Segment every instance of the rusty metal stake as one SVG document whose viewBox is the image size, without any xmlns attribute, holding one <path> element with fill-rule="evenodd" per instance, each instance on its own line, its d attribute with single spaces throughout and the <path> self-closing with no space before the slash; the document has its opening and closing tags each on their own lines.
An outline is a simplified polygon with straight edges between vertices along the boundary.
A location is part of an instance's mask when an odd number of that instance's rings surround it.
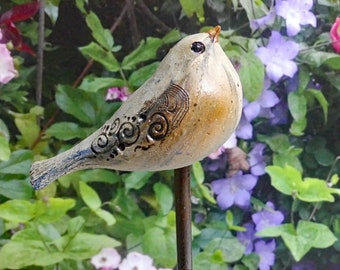
<svg viewBox="0 0 340 270">
<path fill-rule="evenodd" d="M 192 270 L 192 244 L 191 219 L 192 215 L 191 204 L 190 179 L 190 172 L 191 166 L 181 168 L 174 170 L 174 189 L 175 197 L 176 219 L 176 226 L 177 248 L 177 270 Z"/>
</svg>

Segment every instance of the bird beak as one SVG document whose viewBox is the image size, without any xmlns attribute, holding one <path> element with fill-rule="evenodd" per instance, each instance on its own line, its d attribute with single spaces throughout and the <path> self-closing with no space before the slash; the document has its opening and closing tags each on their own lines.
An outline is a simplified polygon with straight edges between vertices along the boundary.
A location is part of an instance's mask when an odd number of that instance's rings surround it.
<svg viewBox="0 0 340 270">
<path fill-rule="evenodd" d="M 218 37 L 220 33 L 221 29 L 221 26 L 218 25 L 208 31 L 209 37 L 210 37 L 212 42 L 215 43 L 213 42 L 218 42 Z"/>
</svg>

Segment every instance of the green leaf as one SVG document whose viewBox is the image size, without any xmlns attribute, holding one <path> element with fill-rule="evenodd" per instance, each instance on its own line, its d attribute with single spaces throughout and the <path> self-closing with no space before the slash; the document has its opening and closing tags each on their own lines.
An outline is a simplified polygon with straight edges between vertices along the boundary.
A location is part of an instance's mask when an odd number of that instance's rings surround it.
<svg viewBox="0 0 340 270">
<path fill-rule="evenodd" d="M 93 38 L 102 46 L 107 50 L 109 51 L 112 49 L 114 42 L 113 43 L 113 38 L 111 33 L 108 29 L 104 29 L 99 19 L 95 13 L 91 11 L 87 14 L 87 15 L 85 19 L 88 26 L 91 30 Z"/>
<path fill-rule="evenodd" d="M 314 49 L 312 49 L 308 47 L 308 49 L 302 50 L 301 50 L 299 54 L 299 58 L 305 63 L 306 63 L 311 66 L 313 66 L 317 68 L 324 64 L 325 64 L 332 68 L 337 69 L 339 68 L 339 63 L 340 56 L 334 53 L 326 52 L 322 51 L 318 51 Z"/>
<path fill-rule="evenodd" d="M 91 210 L 95 211 L 100 208 L 102 203 L 101 200 L 95 190 L 90 187 L 90 186 L 83 182 L 79 182 L 79 191 L 81 196 L 85 203 Z"/>
<path fill-rule="evenodd" d="M 94 212 L 97 216 L 104 220 L 108 226 L 109 226 L 113 225 L 116 221 L 115 217 L 109 212 L 100 208 L 98 210 L 97 208 Z"/>
<path fill-rule="evenodd" d="M 0 121 L 0 136 L 2 136 L 6 138 L 8 142 L 10 139 L 10 134 L 7 126 L 3 120 L 1 118 Z"/>
<path fill-rule="evenodd" d="M 251 21 L 254 19 L 260 18 L 269 13 L 268 9 L 262 1 L 244 0 L 240 0 L 239 2 L 246 12 L 247 14 L 248 20 Z"/>
<path fill-rule="evenodd" d="M 226 213 L 225 218 L 226 223 L 228 227 L 233 226 L 234 220 L 233 214 L 229 209 Z"/>
<path fill-rule="evenodd" d="M 299 261 L 312 247 L 319 248 L 326 248 L 334 244 L 337 239 L 334 235 L 329 229 L 326 225 L 315 223 L 314 222 L 299 220 L 296 230 L 294 228 L 292 224 L 283 224 L 283 225 L 266 228 L 257 233 L 256 235 L 262 237 L 276 237 L 281 236 L 285 244 L 289 249 L 293 256 L 296 261 Z"/>
<path fill-rule="evenodd" d="M 224 261 L 230 263 L 235 262 L 242 258 L 243 255 L 245 250 L 245 246 L 239 242 L 236 238 L 216 238 L 212 240 L 211 240 L 205 249 L 205 252 L 208 252 L 212 254 L 216 252 L 216 250 L 220 250 L 222 254 Z"/>
<path fill-rule="evenodd" d="M 49 198 L 48 201 L 37 201 L 35 204 L 36 217 L 37 221 L 44 223 L 50 223 L 58 220 L 66 214 L 66 212 L 75 206 L 75 200 L 73 199 L 51 198 Z"/>
<path fill-rule="evenodd" d="M 10 241 L 2 247 L 0 251 L 0 255 L 1 267 L 4 267 L 6 269 L 21 269 L 31 265 L 42 266 L 46 266 L 55 264 L 63 260 L 64 258 L 63 254 L 59 252 L 52 252 L 46 249 L 42 241 Z"/>
<path fill-rule="evenodd" d="M 67 226 L 67 230 L 68 234 L 70 237 L 74 237 L 76 234 L 80 232 L 85 223 L 85 221 L 83 217 L 82 216 L 78 216 L 69 220 Z"/>
<path fill-rule="evenodd" d="M 193 264 L 193 269 L 200 269 L 219 270 L 223 270 L 228 269 L 226 263 L 217 264 L 213 263 L 213 255 L 209 253 L 205 252 L 200 252 L 199 254 L 194 257 Z"/>
<path fill-rule="evenodd" d="M 333 164 L 335 157 L 333 153 L 327 149 L 323 148 L 321 149 L 319 149 L 319 151 L 315 153 L 315 155 L 314 156 L 318 163 L 323 166 L 331 166 Z"/>
<path fill-rule="evenodd" d="M 278 226 L 275 226 L 267 227 L 256 233 L 256 236 L 265 237 L 278 237 L 284 234 L 294 234 L 295 232 L 295 230 L 293 224 L 289 224 L 291 223 L 287 224 L 283 224 Z"/>
<path fill-rule="evenodd" d="M 257 270 L 258 268 L 259 263 L 260 259 L 257 253 L 252 253 L 243 257 L 241 261 L 247 268 L 245 269 L 250 270 Z"/>
<path fill-rule="evenodd" d="M 330 230 L 329 227 L 323 224 L 308 221 L 300 220 L 297 227 L 297 233 L 304 236 L 304 238 L 308 240 L 312 247 L 319 248 L 327 248 L 334 244 L 334 243 L 337 239 L 334 235 Z"/>
<path fill-rule="evenodd" d="M 10 157 L 11 152 L 9 142 L 5 136 L 0 135 L 0 160 L 5 161 L 7 161 Z"/>
<path fill-rule="evenodd" d="M 61 236 L 57 229 L 51 224 L 37 224 L 37 229 L 39 233 L 40 239 L 41 240 L 42 240 L 45 242 L 51 242 L 56 240 L 60 238 Z"/>
<path fill-rule="evenodd" d="M 137 88 L 138 87 L 142 85 L 147 79 L 151 77 L 151 76 L 155 71 L 159 65 L 159 62 L 155 62 L 151 64 L 143 67 L 133 72 L 129 78 L 129 85 L 130 85 Z"/>
<path fill-rule="evenodd" d="M 271 149 L 272 151 L 280 153 L 285 153 L 291 146 L 291 144 L 287 135 L 283 134 L 275 134 L 277 135 L 270 136 L 258 135 L 258 139 L 261 141 L 265 142 Z"/>
<path fill-rule="evenodd" d="M 98 253 L 102 248 L 109 247 L 116 247 L 120 245 L 118 241 L 112 238 L 105 235 L 97 234 L 82 233 L 78 233 L 73 239 L 68 236 L 64 236 L 61 240 L 61 244 L 65 247 L 64 251 L 65 257 L 75 260 L 83 260 L 88 259 Z"/>
<path fill-rule="evenodd" d="M 249 102 L 255 101 L 260 95 L 263 89 L 264 81 L 264 66 L 257 56 L 254 55 L 254 53 L 247 53 L 241 55 L 240 60 L 240 65 L 239 75 L 242 82 L 242 85 L 245 97 Z"/>
<path fill-rule="evenodd" d="M 204 173 L 203 167 L 202 166 L 200 162 L 195 162 L 192 166 L 192 170 L 194 179 L 195 181 L 198 185 L 203 184 L 205 178 Z"/>
<path fill-rule="evenodd" d="M 288 104 L 289 110 L 294 120 L 290 130 L 292 134 L 296 136 L 300 136 L 303 135 L 303 132 L 306 126 L 307 101 L 303 93 L 295 92 L 291 92 L 288 96 Z"/>
<path fill-rule="evenodd" d="M 281 192 L 282 193 L 288 195 L 292 195 L 296 193 L 302 181 L 301 177 L 301 173 L 296 169 L 290 166 L 287 166 L 283 168 L 278 166 L 267 166 L 266 169 L 267 173 L 270 175 L 271 179 L 271 185 Z"/>
<path fill-rule="evenodd" d="M 171 209 L 172 208 L 174 199 L 173 194 L 170 188 L 167 186 L 161 183 L 155 183 L 153 187 L 154 193 L 155 191 L 156 199 L 157 201 L 160 206 L 160 213 L 163 215 L 167 215 Z"/>
<path fill-rule="evenodd" d="M 177 29 L 172 29 L 171 31 L 167 33 L 163 38 L 162 36 L 162 41 L 164 44 L 173 43 L 177 41 L 181 38 L 181 34 L 179 30 Z"/>
<path fill-rule="evenodd" d="M 331 179 L 330 177 L 330 182 L 332 186 L 336 185 L 339 181 L 339 177 L 338 174 L 333 174 L 335 175 L 332 175 Z"/>
<path fill-rule="evenodd" d="M 328 227 L 322 224 L 315 223 L 307 221 L 300 220 L 295 231 L 291 224 L 284 225 L 278 226 L 286 228 L 281 232 L 281 236 L 285 244 L 289 249 L 295 260 L 298 261 L 313 247 L 318 248 L 325 248 L 330 246 L 334 244 L 337 239 L 329 229 Z M 258 235 L 263 236 L 268 236 L 262 234 L 262 232 Z"/>
<path fill-rule="evenodd" d="M 271 149 L 274 153 L 273 158 L 273 164 L 278 166 L 283 167 L 287 165 L 294 167 L 300 171 L 303 171 L 302 166 L 297 156 L 302 152 L 302 148 L 296 148 L 291 144 L 287 135 L 283 134 L 278 134 L 276 135 L 270 136 L 258 135 L 258 139 L 266 143 Z"/>
<path fill-rule="evenodd" d="M 60 140 L 69 140 L 77 138 L 82 138 L 86 137 L 87 133 L 84 129 L 79 126 L 78 124 L 70 122 L 59 122 L 54 124 L 49 128 L 47 129 L 45 133 L 50 136 L 52 136 Z"/>
<path fill-rule="evenodd" d="M 126 190 L 133 189 L 137 189 L 137 190 L 141 188 L 147 183 L 149 179 L 154 173 L 155 172 L 150 172 L 146 171 L 140 172 L 136 171 L 138 172 L 132 172 L 123 176 L 123 181 L 125 185 Z"/>
<path fill-rule="evenodd" d="M 108 77 L 96 77 L 93 75 L 87 75 L 82 81 L 79 87 L 79 89 L 81 89 L 87 92 L 91 92 L 95 93 L 99 91 L 101 89 L 107 89 L 111 87 L 122 87 L 126 85 L 125 81 L 121 79 Z"/>
<path fill-rule="evenodd" d="M 204 7 L 203 9 L 204 4 L 204 0 L 181 0 L 179 1 L 183 9 L 183 10 L 188 17 L 192 17 L 195 13 L 201 23 L 202 22 L 204 21 Z"/>
<path fill-rule="evenodd" d="M 57 90 L 56 97 L 56 101 L 58 105 L 63 111 L 72 115 L 81 121 L 88 124 L 92 124 L 96 122 L 95 109 L 93 105 L 93 101 L 94 97 L 93 94 L 87 93 L 81 90 L 65 85 L 58 85 Z"/>
<path fill-rule="evenodd" d="M 20 222 L 24 223 L 30 220 L 34 217 L 35 213 L 35 209 L 34 205 L 27 201 L 23 200 L 9 200 L 0 205 L 0 217 L 6 220 L 16 222 Z"/>
<path fill-rule="evenodd" d="M 38 106 L 34 106 L 36 107 L 31 108 L 29 113 L 24 114 L 20 113 L 12 113 L 15 118 L 15 123 L 20 132 L 22 136 L 22 139 L 25 144 L 25 146 L 30 147 L 37 137 L 38 137 L 40 130 L 37 120 L 38 117 L 43 115 L 43 108 Z"/>
<path fill-rule="evenodd" d="M 28 175 L 32 162 L 33 157 L 33 153 L 31 151 L 27 150 L 18 150 L 14 152 L 12 152 L 12 153 L 9 160 L 4 162 L 0 162 L 0 173 L 4 174 L 17 175 Z"/>
<path fill-rule="evenodd" d="M 25 181 L 21 180 L 15 180 L 1 181 L 0 179 L 0 194 L 5 197 L 12 199 L 27 199 L 31 198 L 33 194 L 33 190 L 31 186 Z"/>
<path fill-rule="evenodd" d="M 334 198 L 331 194 L 331 190 L 328 186 L 326 181 L 320 179 L 314 178 L 304 178 L 304 181 L 303 181 L 299 184 L 297 196 L 300 200 L 308 202 L 315 202 L 326 201 L 333 202 Z"/>
<path fill-rule="evenodd" d="M 136 66 L 138 64 L 145 61 L 156 59 L 157 55 L 157 51 L 162 44 L 162 40 L 158 38 L 150 37 L 149 37 L 145 39 L 147 40 L 142 41 L 138 47 L 124 58 L 121 64 L 122 68 L 128 70 L 134 69 Z"/>
<path fill-rule="evenodd" d="M 292 135 L 297 136 L 302 136 L 307 125 L 307 120 L 308 119 L 304 118 L 299 120 L 294 120 L 291 125 L 289 130 Z"/>
<path fill-rule="evenodd" d="M 104 66 L 108 71 L 113 71 L 111 72 L 119 71 L 120 67 L 119 63 L 112 53 L 111 51 L 108 51 L 104 49 L 96 43 L 92 42 L 91 43 L 85 46 L 79 48 L 82 54 L 87 56 L 98 62 Z"/>
<path fill-rule="evenodd" d="M 333 54 L 334 57 L 329 57 L 325 62 L 324 60 L 323 64 L 328 66 L 329 67 L 334 70 L 340 70 L 340 56 L 336 54 Z"/>
<path fill-rule="evenodd" d="M 176 237 L 175 230 L 163 230 L 157 227 L 153 227 L 148 229 L 144 235 L 142 239 L 142 247 L 144 252 L 154 258 L 155 262 L 165 267 L 172 268 L 176 265 Z"/>
<path fill-rule="evenodd" d="M 323 111 L 325 123 L 327 122 L 328 118 L 328 109 L 329 105 L 328 102 L 325 97 L 323 93 L 319 90 L 312 89 L 308 89 L 306 92 L 306 94 L 311 94 L 319 103 Z"/>
</svg>

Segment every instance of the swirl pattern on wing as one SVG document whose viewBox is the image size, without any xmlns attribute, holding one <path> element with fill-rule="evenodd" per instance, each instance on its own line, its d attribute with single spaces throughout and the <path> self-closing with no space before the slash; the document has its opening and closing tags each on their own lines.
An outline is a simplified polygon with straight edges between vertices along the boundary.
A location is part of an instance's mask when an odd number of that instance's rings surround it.
<svg viewBox="0 0 340 270">
<path fill-rule="evenodd" d="M 146 101 L 144 107 L 135 115 L 130 117 L 126 116 L 114 119 L 112 123 L 107 123 L 103 126 L 101 134 L 92 142 L 91 147 L 92 151 L 96 154 L 102 154 L 107 153 L 108 159 L 113 158 L 121 153 L 128 147 L 135 147 L 132 149 L 142 149 L 146 151 L 156 142 L 164 139 L 175 129 L 180 125 L 189 108 L 189 97 L 188 92 L 178 85 L 174 84 L 170 84 L 168 88 L 162 95 L 155 99 Z"/>
</svg>

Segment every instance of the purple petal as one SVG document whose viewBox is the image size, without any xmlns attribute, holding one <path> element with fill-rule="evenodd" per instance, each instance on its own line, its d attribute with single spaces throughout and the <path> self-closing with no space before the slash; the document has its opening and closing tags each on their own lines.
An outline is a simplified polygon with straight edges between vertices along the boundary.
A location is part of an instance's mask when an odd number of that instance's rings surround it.
<svg viewBox="0 0 340 270">
<path fill-rule="evenodd" d="M 242 226 L 246 228 L 246 231 L 237 233 L 237 238 L 242 244 L 246 246 L 245 255 L 250 254 L 253 250 L 253 242 L 255 238 L 255 235 L 254 224 L 250 223 L 247 223 Z"/>
<path fill-rule="evenodd" d="M 271 64 L 266 66 L 266 72 L 269 78 L 273 80 L 276 83 L 280 80 L 283 75 L 284 75 L 282 66 L 280 65 L 275 64 Z"/>
<path fill-rule="evenodd" d="M 235 197 L 234 198 L 235 204 L 243 208 L 248 207 L 250 204 L 250 193 L 248 191 L 244 190 L 239 190 L 239 191 L 235 193 Z"/>
<path fill-rule="evenodd" d="M 274 252 L 276 245 L 275 240 L 273 240 L 267 243 L 266 242 L 261 240 L 262 241 L 257 241 L 255 244 L 255 252 L 259 255 L 260 259 L 259 266 L 259 270 L 270 270 L 271 266 L 274 265 L 275 260 L 275 256 Z"/>
<path fill-rule="evenodd" d="M 286 19 L 286 23 L 287 31 L 288 36 L 294 36 L 300 32 L 301 28 L 298 20 L 294 19 L 295 16 L 289 17 L 287 15 Z"/>
<path fill-rule="evenodd" d="M 244 115 L 249 122 L 250 122 L 257 117 L 260 111 L 260 103 L 257 101 L 255 101 L 248 104 L 248 105 L 243 108 Z"/>
<path fill-rule="evenodd" d="M 279 99 L 277 95 L 273 91 L 269 90 L 264 90 L 261 95 L 259 99 L 259 100 L 261 107 L 266 108 L 270 108 L 276 105 L 279 101 Z"/>
<path fill-rule="evenodd" d="M 234 194 L 230 193 L 222 193 L 218 195 L 216 201 L 217 199 L 217 203 L 222 210 L 223 210 L 227 209 L 233 205 L 234 201 Z"/>
<path fill-rule="evenodd" d="M 240 183 L 244 189 L 249 191 L 253 189 L 257 183 L 258 177 L 250 174 L 244 174 L 246 175 L 239 176 L 239 179 Z"/>
<path fill-rule="evenodd" d="M 219 194 L 222 193 L 224 188 L 227 184 L 226 181 L 228 180 L 224 179 L 218 179 L 220 180 L 216 180 L 212 182 L 211 183 L 212 190 L 215 194 Z"/>
<path fill-rule="evenodd" d="M 270 60 L 272 56 L 271 57 L 271 52 L 268 48 L 264 47 L 262 47 L 258 48 L 255 52 L 255 55 L 260 59 L 263 64 L 267 64 Z"/>
<path fill-rule="evenodd" d="M 250 122 L 242 115 L 240 122 L 235 132 L 236 136 L 242 139 L 243 139 L 247 140 L 252 138 L 253 136 L 253 128 Z"/>
</svg>

